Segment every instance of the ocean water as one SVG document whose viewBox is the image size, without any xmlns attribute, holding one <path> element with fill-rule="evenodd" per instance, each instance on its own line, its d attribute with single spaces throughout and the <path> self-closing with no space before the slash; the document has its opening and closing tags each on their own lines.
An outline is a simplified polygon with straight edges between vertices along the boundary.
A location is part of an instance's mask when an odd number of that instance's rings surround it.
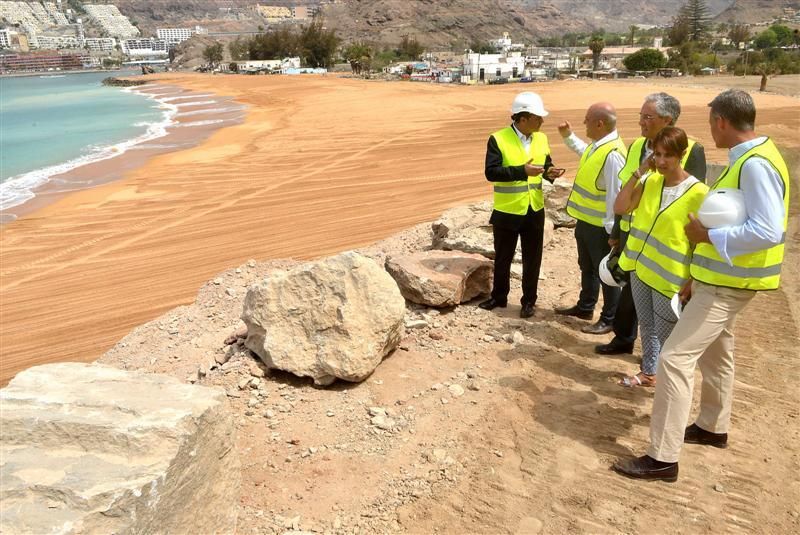
<svg viewBox="0 0 800 535">
<path fill-rule="evenodd" d="M 129 90 L 104 86 L 100 83 L 109 73 L 74 74 L 0 78 L 0 210 L 5 210 L 33 198 L 36 189 L 51 180 L 53 176 L 91 162 L 113 157 L 139 143 L 162 136 L 176 110 L 175 106 Z"/>
</svg>

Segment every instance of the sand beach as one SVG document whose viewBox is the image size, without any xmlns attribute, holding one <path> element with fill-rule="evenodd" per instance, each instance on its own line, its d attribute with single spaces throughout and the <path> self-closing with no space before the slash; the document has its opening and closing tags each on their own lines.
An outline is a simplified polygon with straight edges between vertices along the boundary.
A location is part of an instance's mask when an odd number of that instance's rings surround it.
<svg viewBox="0 0 800 535">
<path fill-rule="evenodd" d="M 579 132 L 585 108 L 596 100 L 609 100 L 618 106 L 621 135 L 628 140 L 638 135 L 637 114 L 643 96 L 662 87 L 652 84 L 570 81 L 521 86 L 453 87 L 419 83 L 392 83 L 346 79 L 329 76 L 269 77 L 164 74 L 153 77 L 153 86 L 178 86 L 190 91 L 222 95 L 248 107 L 244 123 L 219 130 L 195 148 L 152 157 L 121 180 L 70 195 L 0 228 L 2 311 L 0 338 L 3 383 L 23 367 L 55 360 L 94 360 L 135 326 L 175 306 L 190 301 L 201 283 L 217 272 L 250 259 L 312 258 L 363 245 L 439 215 L 445 208 L 485 198 L 491 193 L 482 173 L 487 134 L 509 122 L 508 106 L 515 93 L 525 88 L 539 91 L 551 113 L 543 126 L 550 139 L 554 161 L 573 174 L 578 160 L 562 143 L 556 129 L 559 120 L 568 119 Z M 800 101 L 774 94 L 756 94 L 760 130 L 777 138 L 784 147 L 797 147 Z M 696 87 L 670 87 L 685 108 L 679 124 L 706 146 L 709 161 L 724 162 L 725 152 L 714 148 L 708 132 L 706 105 L 715 91 Z M 208 117 L 191 116 L 194 122 Z"/>
</svg>

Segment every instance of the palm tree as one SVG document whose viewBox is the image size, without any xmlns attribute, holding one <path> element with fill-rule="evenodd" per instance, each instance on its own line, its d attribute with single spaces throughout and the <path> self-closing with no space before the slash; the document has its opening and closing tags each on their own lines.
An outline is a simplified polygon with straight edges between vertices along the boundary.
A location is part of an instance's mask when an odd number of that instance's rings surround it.
<svg viewBox="0 0 800 535">
<path fill-rule="evenodd" d="M 630 46 L 634 46 L 635 42 L 635 34 L 637 29 L 637 25 L 632 25 L 629 27 L 630 33 L 630 43 L 629 41 Z"/>
<path fill-rule="evenodd" d="M 593 35 L 588 44 L 589 48 L 592 52 L 593 67 L 593 71 L 599 70 L 598 69 L 600 59 L 600 55 L 602 51 L 605 46 L 605 41 L 601 35 Z"/>
</svg>

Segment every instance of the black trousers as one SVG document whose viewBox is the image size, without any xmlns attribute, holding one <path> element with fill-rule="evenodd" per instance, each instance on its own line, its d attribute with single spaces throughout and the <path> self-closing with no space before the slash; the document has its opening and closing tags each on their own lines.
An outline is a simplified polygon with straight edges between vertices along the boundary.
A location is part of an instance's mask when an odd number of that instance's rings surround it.
<svg viewBox="0 0 800 535">
<path fill-rule="evenodd" d="M 579 265 L 581 272 L 581 291 L 577 305 L 580 310 L 587 311 L 593 311 L 598 300 L 601 287 L 603 294 L 603 307 L 601 313 L 601 319 L 607 323 L 613 324 L 620 295 L 620 288 L 609 286 L 600 281 L 598 267 L 602 258 L 610 252 L 609 237 L 604 228 L 595 226 L 578 219 L 575 229 Z"/>
<path fill-rule="evenodd" d="M 544 209 L 537 211 L 530 210 L 517 229 L 495 223 L 493 227 L 494 247 L 495 252 L 493 288 L 491 295 L 494 299 L 502 303 L 506 303 L 510 289 L 510 269 L 516 250 L 517 240 L 521 239 L 522 267 L 522 292 L 521 305 L 535 305 L 537 298 L 538 285 L 542 256 L 544 225 L 545 218 Z"/>
<path fill-rule="evenodd" d="M 638 322 L 630 284 L 626 284 L 622 289 L 620 295 L 613 324 L 615 336 L 614 338 L 618 343 L 633 344 L 637 338 L 638 326 Z M 628 232 L 620 231 L 619 242 L 620 251 L 624 251 L 625 244 L 628 236 Z"/>
</svg>

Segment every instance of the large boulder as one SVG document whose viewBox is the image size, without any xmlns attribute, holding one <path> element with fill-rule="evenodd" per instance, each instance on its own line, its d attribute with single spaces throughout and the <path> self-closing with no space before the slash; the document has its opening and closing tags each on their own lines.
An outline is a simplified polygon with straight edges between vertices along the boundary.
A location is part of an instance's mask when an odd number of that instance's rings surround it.
<svg viewBox="0 0 800 535">
<path fill-rule="evenodd" d="M 491 290 L 493 270 L 493 262 L 482 255 L 449 251 L 433 250 L 413 253 L 408 255 L 388 257 L 385 263 L 386 269 L 398 284 L 401 294 L 407 299 L 415 303 L 436 307 L 449 307 L 471 300 L 480 295 L 488 294 Z"/>
<path fill-rule="evenodd" d="M 0 518 L 0 533 L 229 533 L 235 531 L 240 487 L 240 465 L 234 450 L 235 428 L 225 393 L 221 390 L 184 384 L 171 377 L 127 371 L 94 364 L 63 363 L 40 366 L 21 372 L 0 393 L 0 459 L 2 514 Z"/>
<path fill-rule="evenodd" d="M 576 224 L 576 220 L 566 212 L 566 207 L 569 196 L 572 190 L 572 183 L 568 181 L 558 179 L 552 184 L 543 182 L 543 191 L 545 199 L 545 206 L 547 217 L 552 220 L 555 227 L 566 227 L 573 228 Z"/>
<path fill-rule="evenodd" d="M 392 277 L 373 260 L 353 252 L 347 252 L 321 261 L 308 263 L 288 271 L 275 272 L 249 289 L 245 298 L 242 318 L 249 330 L 245 345 L 260 357 L 266 366 L 313 378 L 316 384 L 327 385 L 337 378 L 355 382 L 362 381 L 371 374 L 384 357 L 397 347 L 402 336 L 405 301 Z"/>
<path fill-rule="evenodd" d="M 445 212 L 437 220 L 432 223 L 432 248 L 479 254 L 491 259 L 494 258 L 493 230 L 489 222 L 492 210 L 492 204 L 485 201 L 476 204 L 456 207 Z M 546 211 L 543 247 L 552 241 L 554 234 L 554 222 L 550 219 L 549 210 Z M 521 262 L 521 246 L 518 242 L 514 262 Z"/>
</svg>

